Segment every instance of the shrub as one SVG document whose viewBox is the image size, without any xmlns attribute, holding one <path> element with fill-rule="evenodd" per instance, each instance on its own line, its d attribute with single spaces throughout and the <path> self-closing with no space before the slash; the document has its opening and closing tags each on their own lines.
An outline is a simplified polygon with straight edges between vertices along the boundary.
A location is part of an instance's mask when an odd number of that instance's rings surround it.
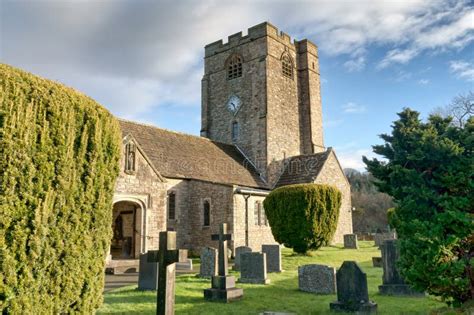
<svg viewBox="0 0 474 315">
<path fill-rule="evenodd" d="M 101 304 L 104 279 L 104 264 L 111 237 L 112 198 L 120 155 L 120 133 L 118 123 L 111 114 L 91 99 L 72 89 L 0 63 L 0 258 L 0 309 L 3 313 L 26 314 L 92 313 Z"/>
<path fill-rule="evenodd" d="M 442 297 L 446 302 L 457 305 L 474 298 L 474 272 L 473 268 L 474 248 L 474 180 L 474 118 L 469 119 L 462 128 L 453 126 L 450 118 L 445 119 L 432 115 L 426 123 L 420 121 L 418 113 L 406 108 L 399 116 L 399 120 L 394 123 L 391 135 L 381 135 L 386 144 L 374 146 L 374 152 L 385 157 L 386 161 L 364 159 L 369 171 L 379 180 L 378 185 L 380 190 L 392 196 L 397 205 L 390 215 L 390 222 L 396 229 L 400 239 L 400 270 L 405 279 L 417 289 Z"/>
<path fill-rule="evenodd" d="M 274 238 L 278 243 L 283 244 L 287 247 L 292 248 L 298 253 L 305 253 L 310 249 L 314 250 L 328 244 L 332 238 L 336 230 L 341 202 L 341 193 L 335 188 L 327 185 L 309 184 L 299 184 L 280 187 L 271 192 L 264 201 L 265 210 Z"/>
</svg>

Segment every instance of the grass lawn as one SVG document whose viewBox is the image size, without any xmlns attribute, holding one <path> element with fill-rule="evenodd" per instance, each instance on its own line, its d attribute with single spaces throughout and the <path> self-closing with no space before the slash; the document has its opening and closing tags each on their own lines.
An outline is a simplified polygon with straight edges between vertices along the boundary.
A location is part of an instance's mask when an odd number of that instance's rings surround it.
<svg viewBox="0 0 474 315">
<path fill-rule="evenodd" d="M 291 249 L 283 249 L 283 267 L 285 271 L 279 274 L 273 273 L 268 274 L 272 284 L 264 285 L 236 284 L 244 290 L 244 298 L 240 301 L 227 304 L 206 302 L 203 297 L 203 289 L 210 287 L 210 280 L 201 279 L 191 275 L 181 275 L 176 277 L 176 289 L 175 310 L 177 314 L 256 314 L 266 311 L 290 312 L 300 314 L 329 314 L 329 303 L 336 300 L 336 295 L 317 295 L 299 291 L 297 269 L 299 265 L 314 263 L 330 265 L 339 268 L 344 260 L 356 260 L 367 275 L 369 288 L 369 297 L 378 304 L 378 314 L 428 314 L 430 310 L 438 309 L 446 305 L 431 297 L 417 298 L 395 297 L 382 296 L 378 294 L 378 285 L 382 284 L 382 268 L 372 268 L 371 256 L 380 256 L 380 251 L 373 246 L 373 242 L 359 242 L 360 250 L 344 249 L 340 246 L 325 247 L 311 253 L 313 256 L 304 256 L 294 255 Z M 112 291 L 104 295 L 104 305 L 99 309 L 98 314 L 155 314 L 156 292 L 141 292 L 136 290 L 136 286 L 129 286 Z M 238 279 L 239 275 L 237 272 L 230 272 Z"/>
</svg>

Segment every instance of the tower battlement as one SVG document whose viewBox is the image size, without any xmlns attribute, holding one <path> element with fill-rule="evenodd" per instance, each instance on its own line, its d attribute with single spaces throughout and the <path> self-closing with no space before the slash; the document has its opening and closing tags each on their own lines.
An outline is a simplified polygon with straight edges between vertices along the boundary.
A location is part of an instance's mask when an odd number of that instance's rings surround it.
<svg viewBox="0 0 474 315">
<path fill-rule="evenodd" d="M 263 22 L 263 23 L 250 27 L 247 31 L 247 35 L 243 36 L 241 32 L 236 33 L 229 36 L 227 42 L 225 43 L 221 40 L 216 41 L 205 46 L 205 57 L 209 57 L 218 53 L 231 49 L 244 43 L 250 42 L 257 39 L 265 36 L 269 36 L 282 43 L 288 46 L 293 47 L 296 51 L 296 44 L 302 42 L 296 40 L 292 41 L 291 37 L 283 31 L 279 31 L 277 27 L 268 22 Z M 315 44 L 305 39 L 304 41 L 308 43 L 308 46 L 311 46 L 317 49 Z"/>
</svg>

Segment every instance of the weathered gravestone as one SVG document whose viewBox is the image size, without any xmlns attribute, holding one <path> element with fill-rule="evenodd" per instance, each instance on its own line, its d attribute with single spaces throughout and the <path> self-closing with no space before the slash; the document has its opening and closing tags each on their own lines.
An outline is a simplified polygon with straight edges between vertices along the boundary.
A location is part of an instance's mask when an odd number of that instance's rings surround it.
<svg viewBox="0 0 474 315">
<path fill-rule="evenodd" d="M 335 311 L 348 312 L 358 312 L 364 314 L 376 314 L 377 310 L 377 304 L 369 300 L 368 293 L 367 278 L 365 273 L 360 268 L 355 261 L 344 261 L 341 267 L 337 272 L 336 276 L 337 286 L 337 301 L 330 304 L 330 309 Z"/>
<path fill-rule="evenodd" d="M 238 281 L 243 283 L 262 284 L 269 284 L 271 280 L 267 278 L 266 263 L 266 253 L 251 252 L 241 253 L 240 258 L 241 277 Z"/>
<path fill-rule="evenodd" d="M 275 245 L 262 245 L 262 253 L 266 253 L 267 268 L 267 272 L 282 272 L 281 247 L 281 246 L 277 244 Z"/>
<path fill-rule="evenodd" d="M 319 294 L 336 294 L 336 271 L 334 267 L 316 264 L 309 264 L 309 265 L 298 266 L 298 277 L 299 289 L 302 291 L 314 293 Z"/>
<path fill-rule="evenodd" d="M 159 250 L 149 251 L 148 254 L 148 262 L 158 262 L 158 282 L 157 303 L 156 314 L 165 315 L 169 315 L 174 314 L 175 286 L 175 264 L 179 259 L 179 253 L 176 247 L 176 232 L 170 231 L 159 233 Z"/>
<path fill-rule="evenodd" d="M 240 255 L 243 253 L 252 252 L 252 250 L 250 247 L 244 246 L 240 246 L 235 249 L 235 256 L 233 270 L 240 270 Z"/>
<path fill-rule="evenodd" d="M 138 290 L 157 290 L 158 286 L 158 262 L 148 262 L 148 253 L 140 254 L 139 267 Z"/>
<path fill-rule="evenodd" d="M 414 290 L 408 285 L 404 281 L 397 269 L 396 264 L 399 258 L 399 251 L 397 245 L 397 240 L 385 240 L 382 247 L 383 284 L 379 286 L 379 293 L 382 295 L 407 295 L 422 296 L 425 294 Z"/>
<path fill-rule="evenodd" d="M 345 234 L 344 237 L 344 248 L 349 249 L 358 249 L 358 242 L 357 235 L 355 234 Z"/>
<path fill-rule="evenodd" d="M 381 268 L 382 266 L 382 257 L 372 257 L 373 267 Z"/>
<path fill-rule="evenodd" d="M 390 240 L 398 238 L 395 231 L 390 231 L 388 232 L 377 232 L 374 237 L 375 245 L 375 246 L 380 247 L 382 246 L 384 241 L 386 240 Z"/>
<path fill-rule="evenodd" d="M 176 270 L 192 271 L 193 269 L 192 259 L 188 259 L 188 250 L 186 249 L 179 249 L 179 260 L 176 264 Z"/>
<path fill-rule="evenodd" d="M 212 240 L 219 241 L 218 260 L 218 276 L 212 276 L 212 287 L 204 290 L 204 295 L 205 299 L 212 301 L 228 302 L 241 299 L 243 295 L 243 289 L 235 287 L 235 277 L 228 275 L 227 241 L 232 239 L 232 234 L 227 234 L 227 224 L 221 224 L 219 234 L 212 234 Z"/>
<path fill-rule="evenodd" d="M 201 251 L 200 260 L 201 258 L 200 271 L 199 276 L 205 278 L 209 278 L 218 274 L 218 270 L 217 269 L 218 263 L 217 258 L 218 260 L 217 250 L 214 248 L 208 247 L 204 247 Z"/>
</svg>

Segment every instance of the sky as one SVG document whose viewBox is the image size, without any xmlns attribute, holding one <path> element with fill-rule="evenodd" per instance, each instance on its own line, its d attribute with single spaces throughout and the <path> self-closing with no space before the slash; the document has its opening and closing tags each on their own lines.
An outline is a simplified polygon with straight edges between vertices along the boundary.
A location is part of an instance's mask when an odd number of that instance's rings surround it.
<svg viewBox="0 0 474 315">
<path fill-rule="evenodd" d="M 378 135 L 390 132 L 392 122 L 397 119 L 396 113 L 407 107 L 418 110 L 425 119 L 436 107 L 445 106 L 456 96 L 474 90 L 474 3 L 467 1 L 426 1 L 416 0 L 382 1 L 219 1 L 195 0 L 191 1 L 95 0 L 53 1 L 49 0 L 19 1 L 0 0 L 0 61 L 73 87 L 95 99 L 118 117 L 142 122 L 173 130 L 199 135 L 200 125 L 200 83 L 203 73 L 204 45 L 241 31 L 246 35 L 248 27 L 268 21 L 298 41 L 306 37 L 318 46 L 322 87 L 323 124 L 325 145 L 335 149 L 343 167 L 365 170 L 360 156 L 374 157 L 370 146 L 382 143 Z"/>
</svg>

